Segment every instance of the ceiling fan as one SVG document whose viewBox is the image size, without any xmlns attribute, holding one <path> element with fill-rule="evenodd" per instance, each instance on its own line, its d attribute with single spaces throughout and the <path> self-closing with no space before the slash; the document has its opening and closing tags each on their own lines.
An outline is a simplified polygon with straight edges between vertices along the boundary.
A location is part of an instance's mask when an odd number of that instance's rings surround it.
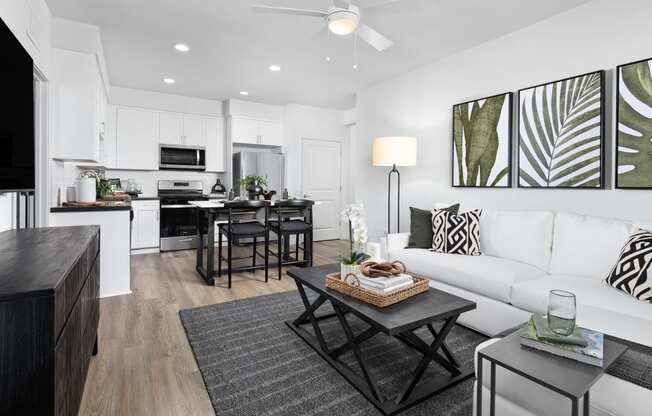
<svg viewBox="0 0 652 416">
<path fill-rule="evenodd" d="M 393 42 L 378 32 L 367 25 L 361 22 L 361 8 L 351 3 L 347 0 L 334 0 L 333 5 L 326 11 L 311 10 L 281 7 L 258 5 L 251 6 L 255 12 L 296 15 L 315 17 L 321 18 L 325 20 L 328 30 L 333 33 L 338 35 L 345 36 L 355 32 L 357 36 L 368 43 L 379 51 L 383 51 L 392 46 Z M 363 9 L 394 3 L 401 0 L 386 0 L 371 5 Z"/>
</svg>

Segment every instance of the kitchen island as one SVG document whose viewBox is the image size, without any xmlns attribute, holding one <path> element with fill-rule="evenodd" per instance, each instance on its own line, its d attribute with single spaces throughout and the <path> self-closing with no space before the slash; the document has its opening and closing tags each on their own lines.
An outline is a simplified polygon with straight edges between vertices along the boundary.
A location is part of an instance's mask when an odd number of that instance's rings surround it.
<svg viewBox="0 0 652 416">
<path fill-rule="evenodd" d="M 130 250 L 131 228 L 131 206 L 129 202 L 108 201 L 102 206 L 66 206 L 54 207 L 50 209 L 49 225 L 54 227 L 69 226 L 100 225 L 100 237 L 102 250 L 100 254 L 101 259 L 100 297 L 106 297 L 119 295 L 130 294 Z"/>
</svg>

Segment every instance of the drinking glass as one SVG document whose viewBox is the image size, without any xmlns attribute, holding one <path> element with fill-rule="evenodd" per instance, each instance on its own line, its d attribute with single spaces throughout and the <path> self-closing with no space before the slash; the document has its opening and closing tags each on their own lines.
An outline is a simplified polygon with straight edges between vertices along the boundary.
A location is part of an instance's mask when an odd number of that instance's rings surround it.
<svg viewBox="0 0 652 416">
<path fill-rule="evenodd" d="M 549 294 L 548 316 L 548 323 L 551 330 L 555 333 L 562 336 L 568 336 L 574 331 L 576 322 L 576 298 L 574 294 L 570 292 L 562 290 L 551 290 Z"/>
</svg>

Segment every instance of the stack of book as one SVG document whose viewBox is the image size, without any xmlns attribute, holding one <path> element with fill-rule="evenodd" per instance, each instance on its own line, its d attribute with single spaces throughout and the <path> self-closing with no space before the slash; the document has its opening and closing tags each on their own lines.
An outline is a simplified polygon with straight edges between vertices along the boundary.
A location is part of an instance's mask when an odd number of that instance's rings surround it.
<svg viewBox="0 0 652 416">
<path fill-rule="evenodd" d="M 522 329 L 521 336 L 521 345 L 550 353 L 556 355 L 599 367 L 603 367 L 603 354 L 604 338 L 603 334 L 598 332 L 576 326 L 573 332 L 568 336 L 558 335 L 549 328 L 547 316 L 533 315 L 526 326 Z"/>
<path fill-rule="evenodd" d="M 361 287 L 382 294 L 389 294 L 401 289 L 408 287 L 413 284 L 413 277 L 405 273 L 389 277 L 375 277 L 373 278 L 362 275 L 358 277 Z"/>
</svg>

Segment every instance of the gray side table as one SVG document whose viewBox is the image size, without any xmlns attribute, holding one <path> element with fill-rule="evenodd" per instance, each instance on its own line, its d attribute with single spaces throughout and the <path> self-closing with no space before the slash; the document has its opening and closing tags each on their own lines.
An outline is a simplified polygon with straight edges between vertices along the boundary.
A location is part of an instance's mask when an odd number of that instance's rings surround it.
<svg viewBox="0 0 652 416">
<path fill-rule="evenodd" d="M 571 399 L 571 416 L 579 416 L 579 399 L 583 397 L 583 416 L 589 416 L 589 390 L 608 368 L 627 350 L 626 346 L 611 339 L 605 338 L 603 367 L 597 367 L 529 348 L 520 345 L 520 330 L 478 351 L 477 376 L 477 416 L 482 416 L 483 366 L 483 360 L 487 359 L 490 363 L 490 416 L 495 416 L 496 374 L 497 365 Z"/>
</svg>

